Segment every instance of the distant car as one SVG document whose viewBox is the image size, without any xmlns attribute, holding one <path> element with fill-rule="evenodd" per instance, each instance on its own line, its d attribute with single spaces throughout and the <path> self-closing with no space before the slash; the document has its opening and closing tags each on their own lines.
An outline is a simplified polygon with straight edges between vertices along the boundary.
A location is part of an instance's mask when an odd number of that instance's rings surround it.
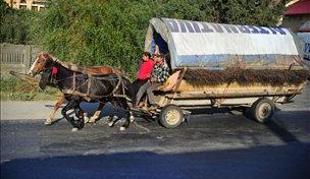
<svg viewBox="0 0 310 179">
<path fill-rule="evenodd" d="M 303 50 L 304 54 L 303 58 L 305 63 L 309 68 L 310 70 L 310 32 L 301 32 L 296 34 L 301 38 L 299 39 L 303 40 L 304 44 Z"/>
</svg>

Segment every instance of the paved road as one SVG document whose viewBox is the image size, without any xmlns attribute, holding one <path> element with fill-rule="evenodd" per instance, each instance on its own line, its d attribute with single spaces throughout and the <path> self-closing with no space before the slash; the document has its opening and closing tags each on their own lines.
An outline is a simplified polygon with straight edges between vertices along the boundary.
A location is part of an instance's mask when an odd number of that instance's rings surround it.
<svg viewBox="0 0 310 179">
<path fill-rule="evenodd" d="M 71 132 L 71 127 L 66 121 L 62 120 L 52 126 L 44 126 L 43 123 L 46 113 L 39 112 L 41 108 L 48 108 L 51 102 L 37 102 L 33 103 L 15 102 L 2 102 L 1 111 L 1 178 L 119 178 L 123 177 L 128 178 L 272 178 L 310 178 L 310 84 L 303 95 L 296 98 L 296 102 L 285 106 L 278 106 L 281 110 L 277 111 L 272 121 L 267 125 L 261 125 L 242 116 L 225 113 L 209 115 L 205 114 L 192 115 L 187 123 L 176 129 L 167 130 L 154 123 L 149 123 L 140 119 L 138 123 L 148 129 L 148 131 L 133 124 L 126 132 L 120 132 L 117 127 L 111 128 L 104 124 L 104 118 L 94 125 L 87 125 L 83 130 L 76 132 Z M 10 107 L 16 108 L 14 112 Z M 91 105 L 87 108 L 95 107 Z"/>
</svg>

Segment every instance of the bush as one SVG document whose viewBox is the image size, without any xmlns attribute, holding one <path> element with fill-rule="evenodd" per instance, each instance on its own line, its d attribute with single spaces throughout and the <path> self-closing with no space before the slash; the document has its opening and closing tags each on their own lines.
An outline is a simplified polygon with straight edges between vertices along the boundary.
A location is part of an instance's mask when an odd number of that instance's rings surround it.
<svg viewBox="0 0 310 179">
<path fill-rule="evenodd" d="M 1 100 L 27 100 L 25 101 L 34 100 L 55 100 L 56 96 L 60 94 L 59 90 L 54 88 L 47 88 L 47 90 L 46 91 L 42 91 L 38 86 L 32 86 L 25 82 L 14 77 L 10 77 L 8 78 L 1 78 L 0 85 L 1 96 Z"/>
</svg>

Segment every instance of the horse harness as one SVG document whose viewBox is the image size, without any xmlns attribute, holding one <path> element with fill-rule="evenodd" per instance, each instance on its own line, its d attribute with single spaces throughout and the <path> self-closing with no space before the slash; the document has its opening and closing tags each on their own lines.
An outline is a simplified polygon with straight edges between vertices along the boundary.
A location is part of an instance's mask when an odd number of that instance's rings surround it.
<svg viewBox="0 0 310 179">
<path fill-rule="evenodd" d="M 70 89 L 64 89 L 61 91 L 65 94 L 70 95 L 76 95 L 82 97 L 87 101 L 90 101 L 92 97 L 93 98 L 97 98 L 114 97 L 126 97 L 124 89 L 124 87 L 122 87 L 121 94 L 116 93 L 120 87 L 122 83 L 123 83 L 122 78 L 119 74 L 114 73 L 112 73 L 116 75 L 118 80 L 117 84 L 111 93 L 107 94 L 109 95 L 101 96 L 95 95 L 90 93 L 90 90 L 93 82 L 94 82 L 93 78 L 99 79 L 114 80 L 116 79 L 112 78 L 114 79 L 111 79 L 111 77 L 97 77 L 92 74 L 88 73 L 77 74 L 77 72 L 73 71 L 73 75 L 70 77 L 65 78 L 57 80 L 56 81 L 56 77 L 58 70 L 56 67 L 53 67 L 51 72 L 51 76 L 52 76 L 51 80 L 53 84 L 57 84 L 60 81 L 66 80 L 67 79 L 72 78 L 72 88 Z M 86 81 L 80 85 L 78 87 L 76 84 L 76 80 L 78 76 L 82 76 L 80 75 L 87 75 L 88 77 Z M 80 86 L 85 85 L 83 84 L 87 83 L 87 92 L 85 93 L 83 93 L 77 90 Z"/>
</svg>

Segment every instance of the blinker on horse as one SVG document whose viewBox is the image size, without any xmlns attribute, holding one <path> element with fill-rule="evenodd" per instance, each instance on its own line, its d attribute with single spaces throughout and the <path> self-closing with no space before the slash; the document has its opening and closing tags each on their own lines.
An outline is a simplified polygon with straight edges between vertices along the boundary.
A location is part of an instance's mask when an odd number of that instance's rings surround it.
<svg viewBox="0 0 310 179">
<path fill-rule="evenodd" d="M 39 84 L 40 88 L 44 89 L 47 85 L 56 87 L 64 93 L 66 98 L 68 102 L 66 106 L 62 109 L 62 114 L 71 124 L 75 128 L 81 129 L 84 125 L 83 116 L 83 112 L 79 104 L 83 101 L 91 102 L 98 101 L 103 105 L 106 101 L 110 101 L 128 110 L 130 109 L 128 102 L 125 97 L 132 97 L 131 89 L 130 85 L 131 85 L 130 81 L 126 78 L 120 75 L 113 73 L 102 75 L 98 75 L 92 74 L 85 72 L 81 72 L 73 70 L 69 68 L 61 62 L 54 60 L 47 55 L 42 54 L 44 58 L 38 58 L 31 68 L 29 72 L 33 74 L 41 73 L 41 79 Z M 121 130 L 127 128 L 130 123 L 129 117 L 133 114 L 129 111 L 127 111 L 127 117 L 126 122 L 121 128 Z M 70 109 L 74 109 L 77 119 L 70 117 L 67 113 Z"/>
</svg>

